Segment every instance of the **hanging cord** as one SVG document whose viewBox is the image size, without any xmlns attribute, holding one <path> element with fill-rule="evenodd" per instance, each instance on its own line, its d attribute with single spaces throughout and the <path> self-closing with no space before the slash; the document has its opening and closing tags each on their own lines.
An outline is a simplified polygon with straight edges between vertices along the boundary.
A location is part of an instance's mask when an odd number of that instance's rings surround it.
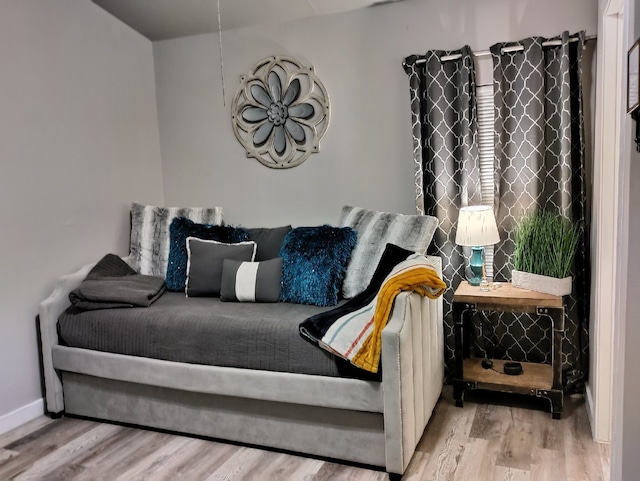
<svg viewBox="0 0 640 481">
<path fill-rule="evenodd" d="M 220 0 L 217 0 L 217 16 L 219 36 L 220 65 L 221 73 L 222 86 L 223 106 L 227 107 L 226 106 L 225 95 L 225 86 L 224 67 L 223 58 L 222 35 L 221 21 L 220 4 Z"/>
<path fill-rule="evenodd" d="M 479 333 L 479 340 L 477 336 L 473 341 L 474 347 L 484 355 L 484 357 L 493 358 L 496 356 L 496 352 L 499 348 L 500 341 L 496 333 L 496 328 L 489 319 L 485 312 L 477 311 L 473 317 L 479 321 L 479 325 L 477 325 Z M 485 327 L 489 334 L 485 336 Z M 489 346 L 486 345 L 488 340 Z"/>
</svg>

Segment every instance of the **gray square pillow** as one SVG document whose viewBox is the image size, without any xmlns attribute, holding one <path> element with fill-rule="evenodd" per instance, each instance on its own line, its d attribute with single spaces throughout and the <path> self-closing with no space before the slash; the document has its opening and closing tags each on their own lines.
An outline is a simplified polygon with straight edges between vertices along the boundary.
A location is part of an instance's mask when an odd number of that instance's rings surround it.
<svg viewBox="0 0 640 481">
<path fill-rule="evenodd" d="M 291 224 L 286 226 L 271 228 L 247 228 L 249 235 L 249 240 L 257 242 L 257 250 L 255 258 L 255 261 L 260 261 L 272 259 L 278 257 L 281 247 L 286 236 L 292 228 Z"/>
<path fill-rule="evenodd" d="M 165 277 L 169 252 L 169 226 L 175 217 L 185 217 L 197 223 L 222 225 L 222 207 L 205 208 L 195 207 L 163 207 L 144 205 L 132 202 L 131 209 L 130 266 L 140 274 Z"/>
<path fill-rule="evenodd" d="M 187 237 L 188 262 L 187 267 L 187 276 L 185 292 L 188 297 L 216 297 L 220 295 L 224 259 L 230 259 L 238 261 L 252 261 L 255 255 L 256 243 L 251 241 L 232 244 L 221 243 L 216 241 L 199 239 L 195 237 Z"/>
<path fill-rule="evenodd" d="M 243 262 L 225 259 L 223 265 L 220 297 L 222 301 L 251 302 L 278 302 L 280 296 L 283 260 L 282 258 L 275 258 L 259 262 Z"/>
<path fill-rule="evenodd" d="M 344 206 L 339 219 L 339 225 L 354 228 L 358 234 L 356 246 L 352 253 L 342 288 L 342 295 L 346 298 L 351 298 L 366 289 L 385 249 L 387 243 L 391 243 L 413 252 L 425 254 L 434 234 L 438 224 L 437 218 L 424 215 L 406 215 L 374 211 L 356 207 Z"/>
</svg>

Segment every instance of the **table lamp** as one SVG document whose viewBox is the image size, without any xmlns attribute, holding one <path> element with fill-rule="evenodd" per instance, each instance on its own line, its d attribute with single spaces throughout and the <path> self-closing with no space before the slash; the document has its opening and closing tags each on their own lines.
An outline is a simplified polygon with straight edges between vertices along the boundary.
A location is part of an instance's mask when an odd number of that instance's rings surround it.
<svg viewBox="0 0 640 481">
<path fill-rule="evenodd" d="M 484 252 L 484 246 L 498 243 L 500 239 L 495 218 L 492 207 L 488 206 L 479 205 L 473 206 L 462 207 L 459 212 L 455 242 L 459 245 L 473 248 L 470 263 L 470 268 L 472 275 L 468 280 L 470 285 L 475 286 L 479 286 L 483 278 Z"/>
</svg>

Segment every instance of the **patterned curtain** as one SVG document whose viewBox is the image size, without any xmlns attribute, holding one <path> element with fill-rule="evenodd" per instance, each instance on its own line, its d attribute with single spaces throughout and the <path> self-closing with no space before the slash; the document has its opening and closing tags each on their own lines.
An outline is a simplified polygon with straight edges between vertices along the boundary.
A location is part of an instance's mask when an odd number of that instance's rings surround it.
<svg viewBox="0 0 640 481">
<path fill-rule="evenodd" d="M 452 311 L 451 306 L 454 290 L 465 277 L 465 256 L 463 250 L 455 244 L 455 228 L 460 207 L 470 204 L 480 204 L 480 188 L 478 160 L 474 61 L 470 48 L 466 46 L 459 51 L 428 51 L 424 57 L 412 56 L 405 58 L 404 67 L 409 77 L 413 132 L 416 200 L 417 213 L 431 215 L 438 219 L 438 224 L 429 253 L 441 257 L 443 264 L 443 278 L 449 287 L 444 294 L 445 362 L 450 368 L 453 364 L 454 342 Z M 453 57 L 448 60 L 441 60 L 442 56 Z"/>
<path fill-rule="evenodd" d="M 515 44 L 497 44 L 491 47 L 494 70 L 495 137 L 496 158 L 495 165 L 495 207 L 502 242 L 495 246 L 494 275 L 495 280 L 510 280 L 512 266 L 510 262 L 514 247 L 513 230 L 515 222 L 525 213 L 536 210 L 555 211 L 585 226 L 584 235 L 576 257 L 573 290 L 568 306 L 567 328 L 563 344 L 563 369 L 565 389 L 569 392 L 582 391 L 588 367 L 589 247 L 585 168 L 582 84 L 582 54 L 584 46 L 584 32 L 571 36 L 566 32 L 551 41 L 536 36 L 518 42 L 524 49 L 517 51 L 507 51 Z M 522 361 L 551 363 L 550 345 L 551 326 L 537 318 L 526 315 L 504 315 L 499 316 L 493 337 L 495 356 Z M 552 44 L 543 46 L 543 41 Z"/>
</svg>

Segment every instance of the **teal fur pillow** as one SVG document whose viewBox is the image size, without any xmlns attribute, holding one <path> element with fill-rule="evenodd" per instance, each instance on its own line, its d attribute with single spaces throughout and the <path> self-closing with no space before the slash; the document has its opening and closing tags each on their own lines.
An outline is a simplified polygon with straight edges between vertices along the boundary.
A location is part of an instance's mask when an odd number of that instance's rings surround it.
<svg viewBox="0 0 640 481">
<path fill-rule="evenodd" d="M 357 232 L 350 227 L 332 227 L 328 225 L 315 227 L 301 227 L 291 230 L 285 238 L 280 253 L 283 260 L 283 273 L 280 300 L 286 302 L 324 306 L 331 306 L 337 304 L 347 265 L 357 240 Z"/>
</svg>

